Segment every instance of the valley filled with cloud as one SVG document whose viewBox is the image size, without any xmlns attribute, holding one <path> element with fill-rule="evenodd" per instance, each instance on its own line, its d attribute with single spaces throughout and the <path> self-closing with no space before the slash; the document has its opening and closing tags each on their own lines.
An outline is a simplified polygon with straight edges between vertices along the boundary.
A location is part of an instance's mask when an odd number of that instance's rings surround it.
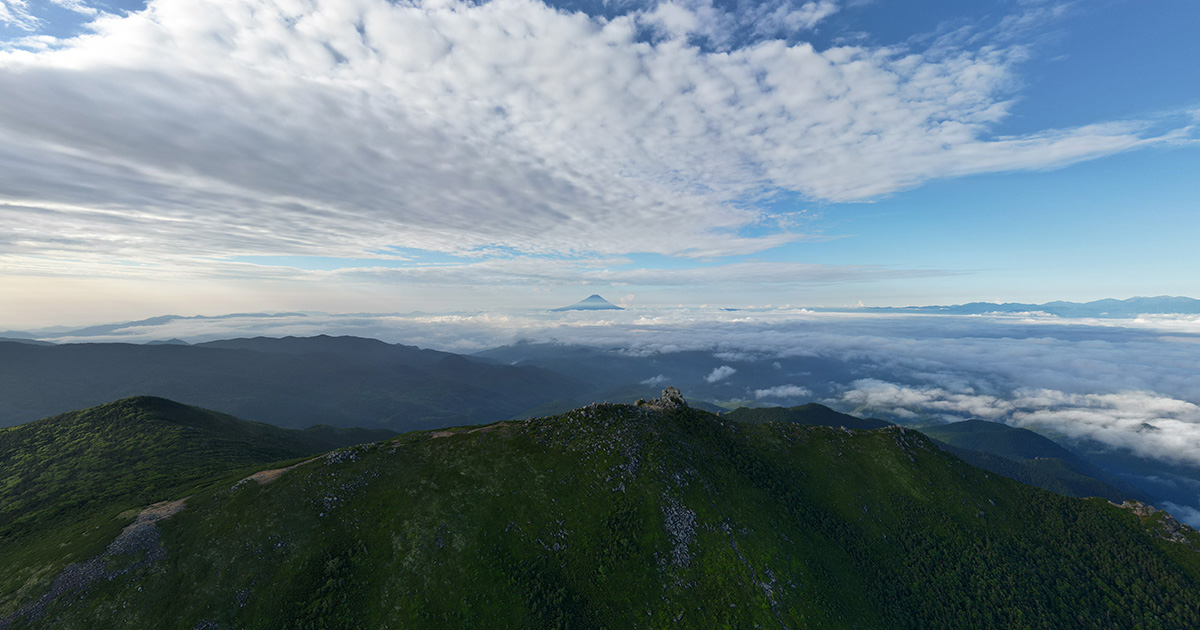
<svg viewBox="0 0 1200 630">
<path fill-rule="evenodd" d="M 888 314 L 864 312 L 817 312 L 800 308 L 745 311 L 640 308 L 623 311 L 560 313 L 524 310 L 446 314 L 326 315 L 316 313 L 185 318 L 103 328 L 92 333 L 53 337 L 56 342 L 109 341 L 142 342 L 173 337 L 191 341 L 263 335 L 351 334 L 463 353 L 516 344 L 576 345 L 630 358 L 688 356 L 689 370 L 670 373 L 659 371 L 635 378 L 653 386 L 674 384 L 708 399 L 786 404 L 820 400 L 844 411 L 902 422 L 925 423 L 977 418 L 1020 426 L 1075 440 L 1083 439 L 1144 458 L 1200 467 L 1200 405 L 1200 384 L 1193 376 L 1200 371 L 1200 316 L 1183 315 L 1117 319 L 1062 318 L 1041 314 L 995 315 Z"/>
</svg>

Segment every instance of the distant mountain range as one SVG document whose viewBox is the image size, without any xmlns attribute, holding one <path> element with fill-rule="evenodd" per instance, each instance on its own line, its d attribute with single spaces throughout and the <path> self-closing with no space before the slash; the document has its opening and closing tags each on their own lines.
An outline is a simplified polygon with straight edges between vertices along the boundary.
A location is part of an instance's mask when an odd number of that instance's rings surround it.
<svg viewBox="0 0 1200 630">
<path fill-rule="evenodd" d="M 583 399 L 592 389 L 589 383 L 533 366 L 498 365 L 491 361 L 364 338 L 321 336 L 235 339 L 188 345 L 169 344 L 149 345 L 106 343 L 43 345 L 0 340 L 0 426 L 16 424 L 125 397 L 141 395 L 159 396 L 289 428 L 303 428 L 317 424 L 384 428 L 398 431 L 509 419 L 555 399 Z"/>
<path fill-rule="evenodd" d="M 194 344 L 35 344 L 22 341 L 0 341 L 0 426 L 14 425 L 128 396 L 159 396 L 282 427 L 300 429 L 319 424 L 403 431 L 552 415 L 597 401 L 628 402 L 652 396 L 665 384 L 678 385 L 694 397 L 693 406 L 715 412 L 740 405 L 759 407 L 730 412 L 729 417 L 742 422 L 787 422 L 872 429 L 879 421 L 857 419 L 816 404 L 788 408 L 764 406 L 772 390 L 753 388 L 800 382 L 806 399 L 827 399 L 837 393 L 824 387 L 856 377 L 851 365 L 828 358 L 803 356 L 764 361 L 690 351 L 635 356 L 615 350 L 548 344 L 520 344 L 494 349 L 472 357 L 361 338 L 320 336 L 234 339 Z M 998 430 L 1014 431 L 1025 444 L 1037 435 L 990 422 L 962 426 L 991 428 L 978 444 L 931 432 L 947 448 L 970 463 L 1008 477 L 1068 495 L 1142 498 L 1193 507 L 1196 497 L 1188 489 L 1200 479 L 1200 470 L 1162 461 L 1151 462 L 1110 449 L 1066 442 L 1090 467 L 1066 456 L 1029 451 L 1018 457 L 979 444 L 1000 444 L 1012 437 Z M 733 376 L 710 379 L 720 368 Z"/>
<path fill-rule="evenodd" d="M 595 310 L 625 310 L 620 307 L 613 304 L 596 293 L 576 303 L 568 306 L 552 309 L 552 311 Z"/>
<path fill-rule="evenodd" d="M 210 323 L 225 320 L 249 320 L 255 323 L 255 330 L 267 334 L 280 334 L 272 330 L 273 321 L 314 321 L 310 328 L 319 328 L 320 322 L 344 322 L 347 327 L 340 329 L 349 334 L 375 336 L 373 331 L 355 323 L 357 319 L 397 314 L 353 314 L 329 315 L 292 312 L 288 313 L 238 313 L 210 316 L 189 316 L 165 315 L 135 321 L 80 327 L 56 326 L 32 330 L 0 330 L 0 340 L 39 340 L 43 342 L 67 341 L 78 342 L 92 338 L 102 341 L 112 341 L 127 338 L 147 343 L 183 343 L 220 338 L 219 327 L 187 328 L 189 322 Z M 1045 313 L 1067 318 L 1126 318 L 1149 314 L 1200 314 L 1200 300 L 1186 297 L 1136 297 L 1122 300 L 1106 299 L 1083 303 L 1057 301 L 1040 304 L 1024 303 L 995 303 L 977 302 L 957 305 L 847 308 L 811 307 L 815 311 L 842 312 L 918 313 L 963 315 L 997 313 Z M 578 303 L 549 310 L 553 312 L 607 310 L 625 310 L 597 295 L 592 295 Z M 763 309 L 724 308 L 719 310 L 755 312 Z M 236 334 L 237 326 L 230 325 L 229 334 Z M 418 311 L 406 315 L 420 315 Z"/>
<path fill-rule="evenodd" d="M 1135 297 L 1123 300 L 1105 299 L 1084 303 L 1057 301 L 1040 304 L 1016 303 L 992 303 L 978 302 L 959 305 L 941 306 L 876 307 L 859 310 L 885 312 L 911 312 L 957 314 L 1013 313 L 1041 312 L 1063 317 L 1125 318 L 1149 314 L 1200 314 L 1200 300 L 1184 297 L 1159 296 L 1155 297 Z"/>
<path fill-rule="evenodd" d="M 640 406 L 600 404 L 534 420 L 416 432 L 312 457 L 297 435 L 158 399 L 133 399 L 0 431 L 0 507 L 22 519 L 0 537 L 0 628 L 104 629 L 109 628 L 642 627 L 887 628 L 1200 627 L 1200 535 L 1147 505 L 1063 497 L 978 470 L 942 450 L 921 433 L 894 426 L 862 431 L 790 422 L 735 422 L 664 398 Z M 812 406 L 797 416 L 842 420 Z"/>
<path fill-rule="evenodd" d="M 283 313 L 236 313 L 212 316 L 197 315 L 193 316 L 165 315 L 135 321 L 98 325 L 79 328 L 59 326 L 39 330 L 35 332 L 11 330 L 7 331 L 0 331 L 0 340 L 9 339 L 36 339 L 49 340 L 70 337 L 85 337 L 102 336 L 127 333 L 131 329 L 142 329 L 165 325 L 181 320 L 221 320 L 241 318 L 272 319 L 307 317 L 305 313 L 291 312 Z M 175 338 L 165 343 L 182 342 Z"/>
</svg>

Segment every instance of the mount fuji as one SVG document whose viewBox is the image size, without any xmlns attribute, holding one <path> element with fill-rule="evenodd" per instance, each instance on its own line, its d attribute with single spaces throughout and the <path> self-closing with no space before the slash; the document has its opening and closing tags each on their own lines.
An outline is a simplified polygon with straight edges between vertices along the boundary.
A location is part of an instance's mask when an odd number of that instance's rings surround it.
<svg viewBox="0 0 1200 630">
<path fill-rule="evenodd" d="M 597 294 L 594 294 L 581 301 L 569 306 L 551 309 L 553 311 L 588 310 L 625 310 L 620 307 L 613 304 Z"/>
</svg>

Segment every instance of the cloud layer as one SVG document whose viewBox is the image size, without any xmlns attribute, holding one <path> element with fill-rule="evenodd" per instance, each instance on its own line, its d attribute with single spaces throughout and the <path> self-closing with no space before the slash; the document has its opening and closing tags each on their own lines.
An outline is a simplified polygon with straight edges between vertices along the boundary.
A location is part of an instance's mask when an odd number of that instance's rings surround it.
<svg viewBox="0 0 1200 630">
<path fill-rule="evenodd" d="M 1052 435 L 1090 439 L 1110 447 L 1129 449 L 1138 456 L 1200 466 L 1200 405 L 1148 391 L 1128 390 L 1108 393 L 1074 394 L 1057 390 L 1022 387 L 1004 395 L 978 394 L 969 385 L 955 390 L 934 386 L 910 387 L 873 379 L 854 381 L 839 400 L 865 412 L 879 412 L 901 419 L 941 419 L 951 421 L 978 418 L 1036 429 Z"/>
<path fill-rule="evenodd" d="M 769 388 L 755 390 L 754 395 L 755 399 L 761 400 L 765 399 L 770 400 L 793 400 L 800 399 L 812 396 L 812 391 L 802 386 L 792 385 L 781 385 Z"/>
<path fill-rule="evenodd" d="M 624 311 L 557 313 L 518 311 L 440 315 L 302 315 L 184 319 L 127 326 L 98 335 L 67 337 L 60 341 L 145 340 L 178 337 L 194 341 L 238 336 L 275 335 L 354 334 L 427 347 L 468 352 L 521 341 L 577 344 L 620 351 L 625 356 L 646 357 L 698 350 L 712 357 L 714 368 L 705 367 L 696 385 L 718 384 L 732 395 L 740 388 L 747 398 L 790 404 L 820 398 L 840 409 L 901 420 L 938 421 L 978 418 L 1037 428 L 1057 435 L 1087 439 L 1153 459 L 1200 467 L 1200 352 L 1200 317 L 1192 315 L 1096 320 L 1017 316 L 896 315 L 852 313 L 822 313 L 791 309 L 728 312 L 716 309 L 632 309 Z M 647 378 L 647 385 L 678 383 L 677 373 Z"/>
<path fill-rule="evenodd" d="M 935 178 L 1003 170 L 1053 167 L 1168 139 L 1140 123 L 1100 124 L 1013 137 L 991 137 L 990 130 L 1006 116 L 1023 47 L 994 41 L 969 45 L 940 42 L 922 49 L 840 46 L 819 50 L 804 41 L 804 33 L 836 15 L 840 5 L 829 1 L 753 5 L 762 15 L 748 21 L 704 3 L 661 3 L 607 16 L 568 12 L 531 0 L 388 2 L 384 0 L 152 0 L 145 10 L 124 16 L 101 14 L 84 35 L 66 41 L 43 38 L 0 54 L 0 254 L 13 267 L 42 265 L 40 273 L 93 273 L 108 261 L 194 268 L 239 255 L 384 256 L 402 247 L 483 256 L 498 252 L 576 256 L 652 252 L 677 256 L 715 256 L 752 252 L 804 237 L 804 218 L 769 202 L 784 194 L 818 202 L 869 199 Z M 24 4 L 3 4 L 14 21 Z"/>
</svg>

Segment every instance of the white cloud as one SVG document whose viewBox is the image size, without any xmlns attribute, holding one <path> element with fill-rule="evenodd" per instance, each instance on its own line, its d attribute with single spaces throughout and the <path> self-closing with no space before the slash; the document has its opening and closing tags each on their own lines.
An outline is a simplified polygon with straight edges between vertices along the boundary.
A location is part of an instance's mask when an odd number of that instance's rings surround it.
<svg viewBox="0 0 1200 630">
<path fill-rule="evenodd" d="M 0 0 L 0 25 L 6 25 L 27 31 L 32 31 L 36 29 L 41 21 L 30 13 L 28 0 Z"/>
<path fill-rule="evenodd" d="M 659 385 L 668 381 L 667 376 L 660 374 L 653 377 L 647 379 L 640 382 L 642 385 L 653 386 Z"/>
<path fill-rule="evenodd" d="M 864 411 L 892 411 L 901 408 L 915 415 L 922 413 L 940 416 L 947 419 L 960 419 L 964 416 L 995 420 L 1012 411 L 1011 404 L 995 396 L 977 394 L 970 388 L 955 393 L 939 387 L 910 387 L 874 379 L 861 379 L 851 383 L 849 390 L 841 395 L 842 401 Z"/>
<path fill-rule="evenodd" d="M 55 257 L 57 273 L 89 274 L 103 260 L 218 270 L 214 258 L 251 254 L 369 257 L 394 246 L 479 255 L 486 251 L 600 256 L 636 252 L 699 257 L 753 252 L 805 237 L 790 227 L 795 220 L 760 203 L 783 191 L 833 201 L 868 199 L 936 178 L 988 171 L 1052 167 L 1170 139 L 1135 123 L 1096 125 L 993 139 L 988 132 L 1006 116 L 1020 48 L 986 44 L 931 51 L 845 46 L 818 51 L 789 32 L 736 38 L 752 22 L 703 2 L 667 3 L 607 20 L 556 10 L 533 0 L 390 2 L 383 0 L 321 0 L 295 5 L 256 0 L 152 0 L 144 11 L 98 17 L 81 37 L 0 54 L 0 203 L 5 203 L 0 254 L 20 266 Z M 779 31 L 814 28 L 837 12 L 838 4 L 824 0 L 746 6 L 769 11 L 769 20 L 752 21 Z M 679 37 L 642 42 L 638 31 L 653 22 L 672 33 L 707 32 L 717 49 L 700 48 Z M 590 271 L 599 280 L 652 282 L 670 273 Z M 5 0 L 0 19 L 23 24 L 24 1 Z M 62 0 L 63 5 L 86 11 L 83 2 Z"/>
<path fill-rule="evenodd" d="M 772 398 L 779 399 L 791 399 L 811 396 L 812 392 L 808 389 L 804 387 L 795 385 L 782 385 L 764 389 L 758 389 L 753 392 L 756 399 Z"/>
<path fill-rule="evenodd" d="M 761 358 L 761 356 L 756 354 L 737 351 L 723 351 L 714 353 L 712 357 L 729 362 L 750 362 L 755 361 Z"/>
<path fill-rule="evenodd" d="M 1200 465 L 1200 355 L 1195 350 L 1200 334 L 1200 318 L 1189 316 L 1096 320 L 995 316 L 887 315 L 863 313 L 816 313 L 797 309 L 757 312 L 686 309 L 643 308 L 595 313 L 553 313 L 522 310 L 444 314 L 241 317 L 218 319 L 182 319 L 155 326 L 134 326 L 103 336 L 70 337 L 61 341 L 144 340 L 178 337 L 193 341 L 238 336 L 352 334 L 447 350 L 468 351 L 525 341 L 589 345 L 640 358 L 691 350 L 738 358 L 778 374 L 784 362 L 802 358 L 825 362 L 806 379 L 806 389 L 832 388 L 839 407 L 903 420 L 980 418 L 1039 428 L 1064 436 L 1086 438 L 1149 458 Z M 709 382 L 765 377 L 750 366 L 741 372 L 722 364 L 707 375 Z M 765 393 L 795 384 L 777 381 L 743 385 Z"/>
<path fill-rule="evenodd" d="M 907 418 L 930 416 L 948 420 L 979 418 L 1007 423 L 1014 426 L 1036 428 L 1054 435 L 1063 435 L 1073 439 L 1086 438 L 1114 448 L 1127 449 L 1140 456 L 1200 466 L 1200 405 L 1149 391 L 1127 391 L 1079 394 L 1041 388 L 1022 387 L 1003 395 L 979 394 L 968 388 L 958 392 L 931 386 L 907 386 L 870 379 L 852 382 L 849 390 L 841 394 L 840 401 L 866 413 L 896 413 Z"/>
<path fill-rule="evenodd" d="M 638 14 L 638 21 L 652 27 L 660 37 L 672 39 L 699 37 L 715 50 L 726 51 L 738 44 L 746 46 L 746 41 L 755 42 L 765 39 L 792 39 L 799 33 L 812 30 L 822 21 L 841 10 L 839 4 L 830 0 L 819 0 L 800 3 L 793 0 L 773 1 L 742 0 L 729 10 L 716 6 L 712 0 L 680 0 L 657 3 L 653 8 Z"/>
<path fill-rule="evenodd" d="M 86 16 L 95 16 L 99 15 L 100 11 L 94 7 L 90 6 L 83 0 L 48 0 L 52 3 L 67 10 Z"/>
<path fill-rule="evenodd" d="M 723 365 L 713 369 L 712 372 L 704 379 L 709 383 L 715 383 L 725 379 L 737 372 L 735 368 L 727 365 Z"/>
<path fill-rule="evenodd" d="M 1163 502 L 1159 507 L 1170 513 L 1175 519 L 1192 527 L 1200 530 L 1200 509 L 1189 506 L 1176 504 L 1169 502 Z"/>
</svg>

